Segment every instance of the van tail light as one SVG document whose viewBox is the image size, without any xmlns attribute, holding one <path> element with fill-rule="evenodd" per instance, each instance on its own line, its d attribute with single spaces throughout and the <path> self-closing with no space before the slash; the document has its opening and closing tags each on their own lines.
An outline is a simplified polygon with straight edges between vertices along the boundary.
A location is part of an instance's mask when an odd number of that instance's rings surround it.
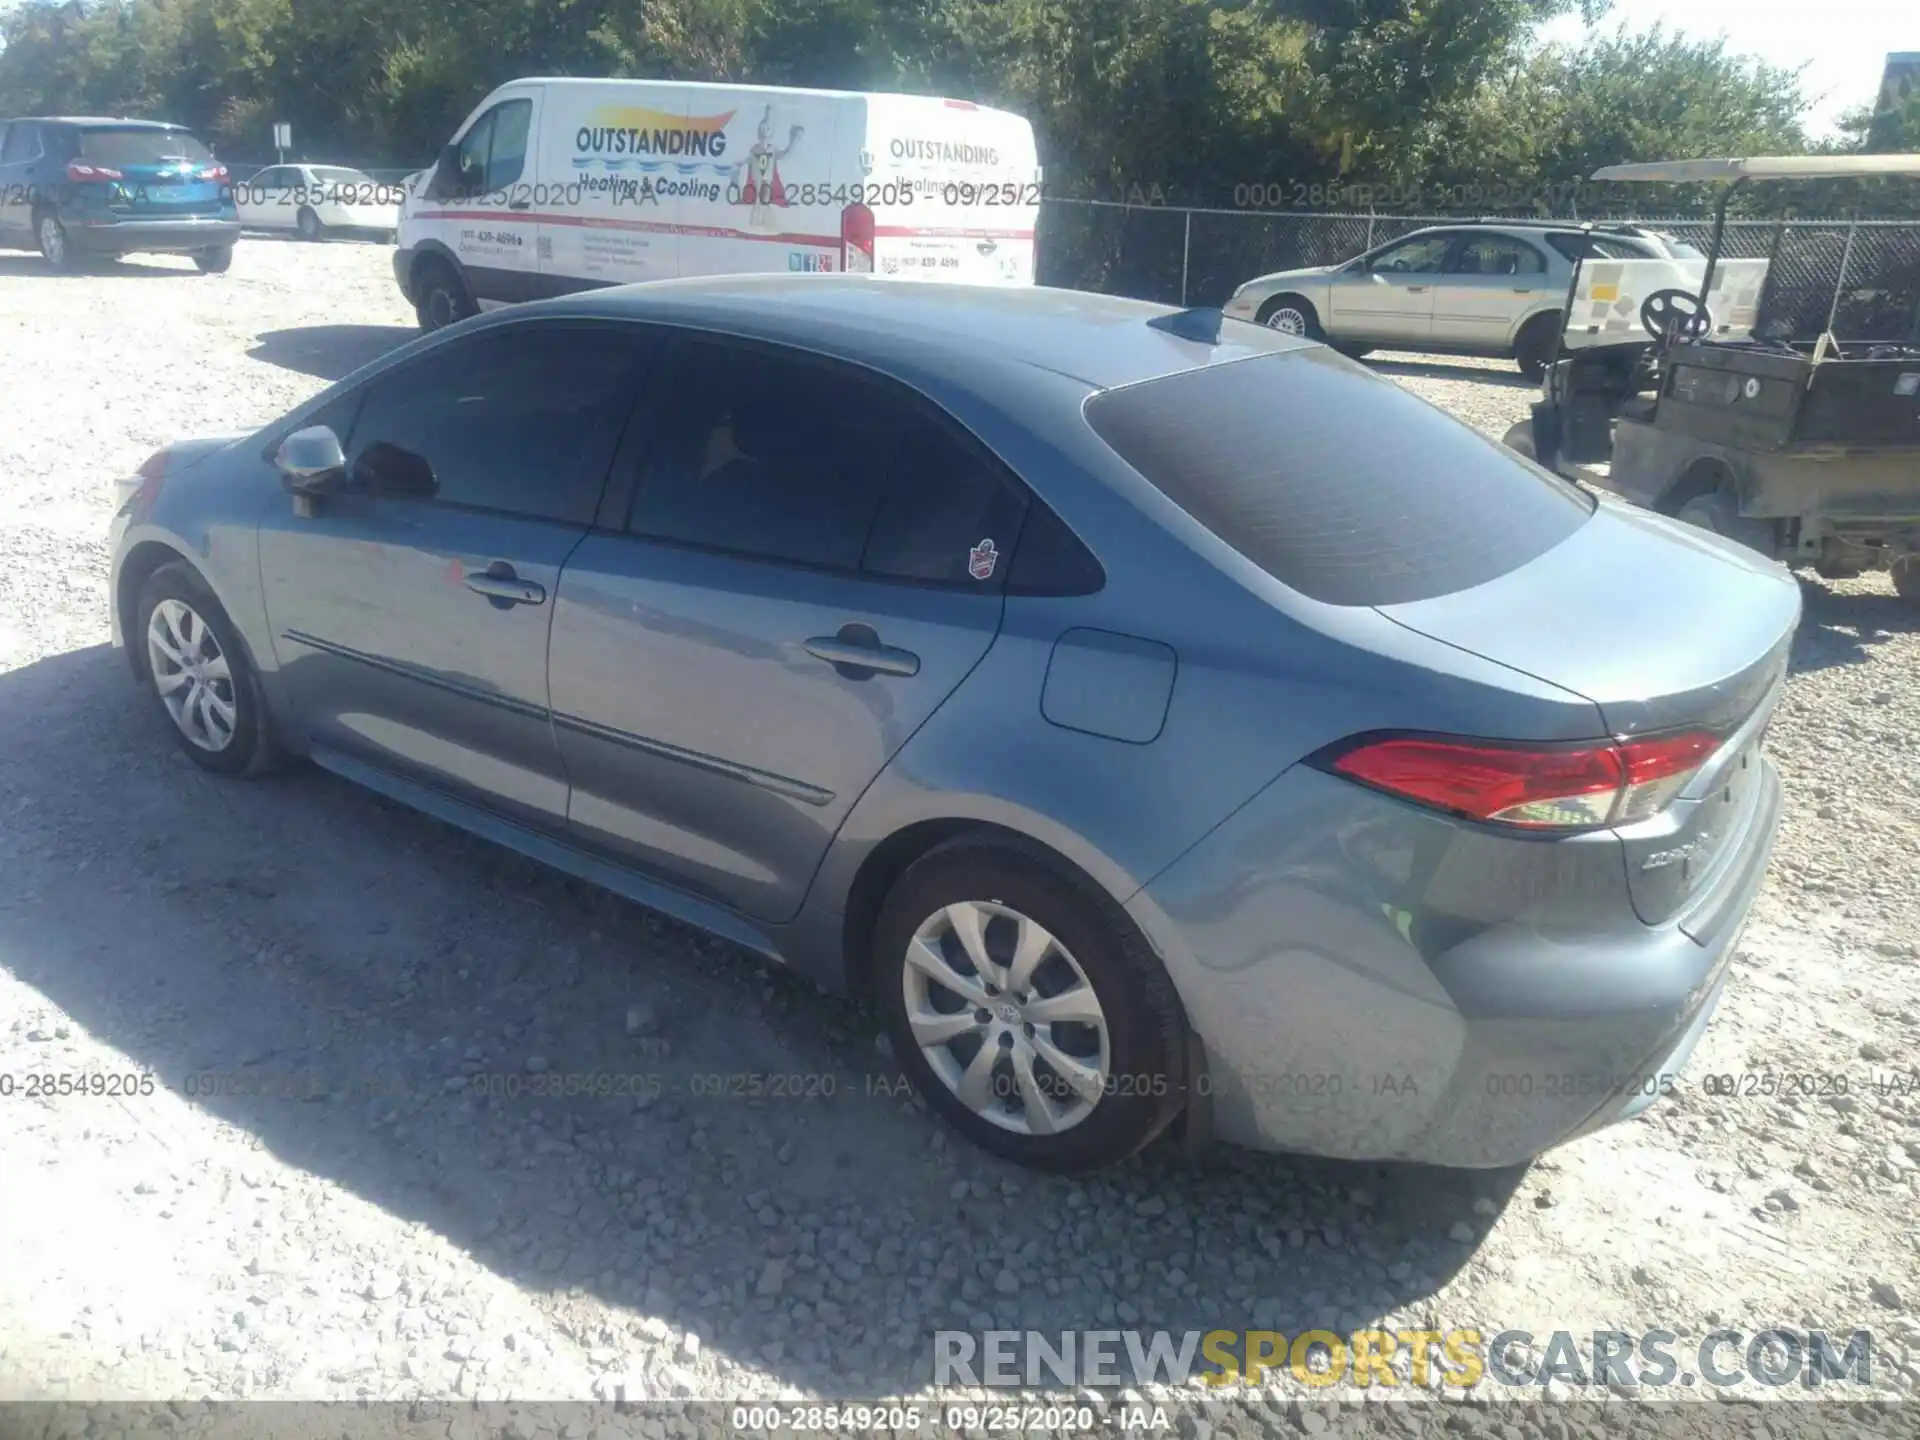
<svg viewBox="0 0 1920 1440">
<path fill-rule="evenodd" d="M 863 204 L 845 206 L 841 219 L 842 272 L 869 274 L 874 271 L 875 219 L 871 208 Z"/>
<path fill-rule="evenodd" d="M 109 167 L 95 165 L 76 160 L 68 163 L 65 171 L 68 181 L 79 182 L 118 181 L 124 178 L 122 171 Z"/>
<path fill-rule="evenodd" d="M 1360 737 L 1316 758 L 1318 767 L 1412 802 L 1477 821 L 1536 831 L 1574 830 L 1634 824 L 1661 812 L 1721 747 L 1724 737 L 1703 730 L 1568 746 L 1524 745 L 1462 738 L 1412 736 Z"/>
</svg>

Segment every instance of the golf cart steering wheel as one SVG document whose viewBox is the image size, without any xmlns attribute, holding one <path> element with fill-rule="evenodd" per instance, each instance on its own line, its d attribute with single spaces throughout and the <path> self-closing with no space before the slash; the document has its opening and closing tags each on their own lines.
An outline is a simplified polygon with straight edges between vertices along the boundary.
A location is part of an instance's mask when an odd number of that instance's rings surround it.
<svg viewBox="0 0 1920 1440">
<path fill-rule="evenodd" d="M 1654 339 L 1671 342 L 1702 339 L 1711 332 L 1712 316 L 1693 293 L 1677 289 L 1664 289 L 1648 295 L 1640 308 L 1640 318 L 1644 327 Z"/>
</svg>

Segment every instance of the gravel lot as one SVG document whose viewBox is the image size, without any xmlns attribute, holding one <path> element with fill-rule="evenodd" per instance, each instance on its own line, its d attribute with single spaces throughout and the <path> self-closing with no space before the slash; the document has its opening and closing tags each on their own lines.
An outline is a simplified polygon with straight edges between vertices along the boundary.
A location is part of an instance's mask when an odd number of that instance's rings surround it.
<svg viewBox="0 0 1920 1440">
<path fill-rule="evenodd" d="M 1156 1154 L 1087 1182 L 1033 1177 L 971 1152 L 898 1095 L 872 1019 L 720 945 L 309 770 L 254 785 L 218 781 L 189 765 L 106 642 L 108 482 L 171 437 L 256 426 L 413 332 L 380 246 L 247 242 L 224 278 L 157 258 L 63 279 L 27 255 L 0 259 L 0 1074 L 150 1071 L 151 1096 L 0 1099 L 0 1397 L 80 1400 L 256 1397 L 437 1399 L 904 1394 L 925 1384 L 933 1329 L 1484 1327 L 1534 1330 L 1874 1329 L 1876 1390 L 1901 1396 L 1920 1373 L 1920 1240 L 1914 1224 L 1920 1098 L 1871 1081 L 1911 1073 L 1920 1025 L 1920 619 L 1879 579 L 1807 586 L 1808 614 L 1773 744 L 1790 796 L 1785 832 L 1727 999 L 1678 1096 L 1519 1172 L 1465 1174 L 1234 1155 Z M 1379 368 L 1497 438 L 1531 395 L 1510 366 L 1376 356 Z M 1458 1407 L 1348 1405 L 1299 1389 L 1214 1415 L 1217 1425 L 1436 1434 Z M 476 1098 L 468 1076 L 661 1074 L 661 1098 Z M 833 1074 L 834 1097 L 801 1102 L 701 1098 L 691 1077 L 746 1072 Z M 1704 1094 L 1706 1073 L 1847 1076 L 1846 1099 Z M 1508 1435 L 1571 1433 L 1553 1412 L 1534 1406 L 1503 1425 Z M 1692 1407 L 1704 1435 L 1766 1407 Z M 1804 1433 L 1846 1411 L 1831 1405 L 1772 1433 Z M 201 1075 L 269 1094 L 197 1094 Z"/>
</svg>

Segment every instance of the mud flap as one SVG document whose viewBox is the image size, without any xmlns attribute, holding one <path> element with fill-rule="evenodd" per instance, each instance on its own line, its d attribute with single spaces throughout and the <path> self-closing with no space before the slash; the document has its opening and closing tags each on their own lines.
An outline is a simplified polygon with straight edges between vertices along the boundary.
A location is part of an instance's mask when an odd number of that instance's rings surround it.
<svg viewBox="0 0 1920 1440">
<path fill-rule="evenodd" d="M 1534 403 L 1531 408 L 1531 432 L 1536 462 L 1550 470 L 1557 470 L 1561 440 L 1561 424 L 1560 407 L 1554 401 L 1542 400 Z"/>
</svg>

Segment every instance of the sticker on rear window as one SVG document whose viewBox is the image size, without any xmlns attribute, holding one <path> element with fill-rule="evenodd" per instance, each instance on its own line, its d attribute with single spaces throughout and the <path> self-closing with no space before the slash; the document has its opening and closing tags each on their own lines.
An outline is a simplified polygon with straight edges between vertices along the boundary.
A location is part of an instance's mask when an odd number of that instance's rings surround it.
<svg viewBox="0 0 1920 1440">
<path fill-rule="evenodd" d="M 968 563 L 968 570 L 973 579 L 984 581 L 991 578 L 997 565 L 998 553 L 994 541 L 990 538 L 985 538 L 969 550 Z"/>
</svg>

